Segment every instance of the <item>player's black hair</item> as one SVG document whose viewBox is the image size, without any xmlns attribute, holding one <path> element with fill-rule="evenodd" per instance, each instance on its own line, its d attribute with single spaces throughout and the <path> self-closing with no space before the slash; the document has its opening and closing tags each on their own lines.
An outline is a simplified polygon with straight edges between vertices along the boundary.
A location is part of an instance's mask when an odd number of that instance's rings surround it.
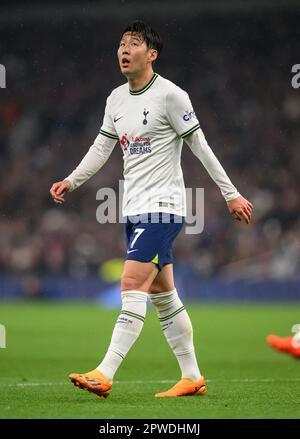
<svg viewBox="0 0 300 439">
<path fill-rule="evenodd" d="M 158 51 L 158 57 L 162 50 L 163 45 L 162 40 L 160 36 L 151 26 L 140 20 L 136 20 L 126 27 L 122 33 L 122 37 L 126 32 L 136 33 L 140 35 L 142 39 L 146 44 L 149 49 L 154 49 Z"/>
</svg>

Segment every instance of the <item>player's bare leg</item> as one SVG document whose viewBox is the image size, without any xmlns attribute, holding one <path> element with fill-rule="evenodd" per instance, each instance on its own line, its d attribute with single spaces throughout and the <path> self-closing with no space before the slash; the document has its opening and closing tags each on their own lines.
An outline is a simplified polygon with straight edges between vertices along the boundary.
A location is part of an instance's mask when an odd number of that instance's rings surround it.
<svg viewBox="0 0 300 439">
<path fill-rule="evenodd" d="M 172 397 L 196 395 L 204 395 L 207 391 L 204 378 L 200 373 L 194 351 L 192 325 L 188 315 L 181 301 L 178 296 L 174 283 L 173 268 L 173 264 L 166 264 L 155 278 L 150 288 L 150 298 L 156 309 L 162 328 L 167 340 L 177 359 L 180 367 L 182 376 L 181 380 L 170 389 L 165 392 L 157 393 L 155 397 Z"/>
<path fill-rule="evenodd" d="M 146 304 L 148 296 L 148 291 L 154 279 L 158 272 L 157 266 L 151 262 L 147 263 L 130 260 L 126 260 L 124 270 L 121 281 L 122 309 L 113 331 L 110 345 L 106 354 L 103 360 L 96 369 L 86 373 L 78 374 L 74 373 L 69 376 L 73 384 L 80 388 L 95 394 L 99 397 L 106 398 L 109 394 L 112 387 L 113 379 L 115 373 L 130 349 L 138 337 L 142 329 L 146 313 Z"/>
<path fill-rule="evenodd" d="M 139 290 L 144 292 L 148 292 L 154 280 L 159 273 L 159 269 L 154 263 L 150 262 L 141 262 L 133 260 L 126 260 L 121 280 L 121 291 L 135 290 Z"/>
<path fill-rule="evenodd" d="M 149 289 L 149 294 L 160 293 L 173 290 L 175 287 L 173 269 L 173 264 L 167 264 L 162 267 L 162 268 L 157 274 L 152 283 Z"/>
</svg>

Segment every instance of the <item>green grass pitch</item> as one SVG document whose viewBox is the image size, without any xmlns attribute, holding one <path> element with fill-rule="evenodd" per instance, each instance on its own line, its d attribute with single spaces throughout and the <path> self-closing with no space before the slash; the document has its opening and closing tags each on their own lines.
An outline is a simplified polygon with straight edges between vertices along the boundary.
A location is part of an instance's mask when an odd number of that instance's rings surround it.
<svg viewBox="0 0 300 439">
<path fill-rule="evenodd" d="M 234 305 L 212 305 L 191 303 L 186 305 L 193 323 L 195 347 L 201 370 L 207 380 L 208 394 L 204 397 L 197 396 L 156 400 L 153 393 L 167 389 L 180 378 L 179 370 L 175 359 L 161 332 L 154 310 L 149 307 L 143 332 L 116 374 L 112 393 L 107 400 L 100 399 L 69 384 L 67 378 L 70 372 L 85 372 L 95 368 L 106 352 L 114 324 L 118 315 L 118 310 L 106 310 L 93 303 L 67 304 L 61 303 L 4 304 L 0 303 L 0 323 L 5 325 L 7 333 L 7 348 L 0 350 L 0 418 L 96 418 L 101 419 L 148 418 L 152 419 L 252 418 L 300 418 L 300 361 L 285 354 L 274 352 L 265 342 L 265 336 L 270 333 L 288 335 L 292 324 L 299 323 L 300 305 L 256 305 L 252 304 Z"/>
</svg>

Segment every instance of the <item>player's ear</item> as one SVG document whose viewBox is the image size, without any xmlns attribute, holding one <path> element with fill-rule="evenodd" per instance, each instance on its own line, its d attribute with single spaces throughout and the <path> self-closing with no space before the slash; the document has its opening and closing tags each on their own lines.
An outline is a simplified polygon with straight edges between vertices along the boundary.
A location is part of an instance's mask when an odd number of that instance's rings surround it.
<svg viewBox="0 0 300 439">
<path fill-rule="evenodd" d="M 148 53 L 149 61 L 154 62 L 157 58 L 158 54 L 157 50 L 153 49 L 150 49 Z"/>
</svg>

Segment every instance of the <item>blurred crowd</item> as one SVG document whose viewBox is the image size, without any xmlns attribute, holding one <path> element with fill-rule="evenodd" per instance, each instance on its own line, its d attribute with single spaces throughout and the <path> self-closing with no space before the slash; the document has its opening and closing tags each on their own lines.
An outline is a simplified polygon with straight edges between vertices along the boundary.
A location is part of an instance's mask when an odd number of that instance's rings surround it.
<svg viewBox="0 0 300 439">
<path fill-rule="evenodd" d="M 208 142 L 236 187 L 254 206 L 254 218 L 250 227 L 233 221 L 218 188 L 186 144 L 183 149 L 182 164 L 186 187 L 204 187 L 204 231 L 197 235 L 181 233 L 175 242 L 175 263 L 187 266 L 203 277 L 221 276 L 230 279 L 285 279 L 299 276 L 300 264 L 300 190 L 300 89 L 291 87 L 292 65 L 299 63 L 300 43 L 299 16 L 287 13 L 258 16 L 204 16 L 166 22 L 158 18 L 152 22 L 164 39 L 164 49 L 155 66 L 155 71 L 179 85 L 188 92 Z M 27 274 L 64 274 L 83 277 L 97 272 L 106 259 L 125 257 L 125 241 L 122 224 L 98 224 L 95 212 L 100 203 L 96 198 L 97 190 L 104 186 L 118 189 L 123 163 L 121 149 L 118 143 L 110 158 L 100 172 L 75 192 L 67 194 L 65 205 L 54 205 L 49 193 L 51 185 L 67 176 L 77 165 L 92 143 L 101 126 L 106 98 L 112 89 L 127 81 L 119 72 L 116 53 L 121 33 L 127 23 L 71 20 L 56 22 L 50 18 L 42 22 L 0 23 L 1 63 L 6 66 L 7 88 L 0 91 L 0 273 L 4 275 Z"/>
</svg>

